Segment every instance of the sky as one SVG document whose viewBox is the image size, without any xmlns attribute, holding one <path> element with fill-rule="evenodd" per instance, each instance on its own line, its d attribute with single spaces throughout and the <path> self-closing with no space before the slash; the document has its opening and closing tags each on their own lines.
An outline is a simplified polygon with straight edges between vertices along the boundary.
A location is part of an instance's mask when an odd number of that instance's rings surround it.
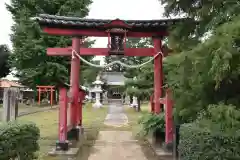
<svg viewBox="0 0 240 160">
<path fill-rule="evenodd" d="M 93 0 L 93 2 L 90 7 L 90 11 L 88 17 L 86 18 L 103 19 L 115 19 L 117 18 L 127 20 L 142 20 L 161 19 L 163 14 L 164 9 L 162 5 L 157 1 L 159 0 Z M 11 48 L 12 48 L 11 41 L 10 42 L 11 27 L 13 23 L 11 16 L 8 12 L 5 7 L 5 3 L 10 3 L 10 0 L 0 0 L 0 15 L 2 23 L 2 24 L 0 28 L 0 44 L 6 44 Z M 97 40 L 96 41 L 95 45 L 92 47 L 106 47 L 107 45 L 107 39 L 105 38 L 93 38 Z M 8 75 L 7 79 L 12 79 L 13 77 Z M 100 57 L 96 59 L 101 59 Z"/>
</svg>

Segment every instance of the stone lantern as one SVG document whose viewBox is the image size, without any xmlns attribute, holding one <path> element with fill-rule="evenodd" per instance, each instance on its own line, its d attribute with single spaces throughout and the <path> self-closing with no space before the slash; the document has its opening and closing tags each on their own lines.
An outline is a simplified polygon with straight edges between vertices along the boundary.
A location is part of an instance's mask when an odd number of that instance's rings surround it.
<svg viewBox="0 0 240 160">
<path fill-rule="evenodd" d="M 102 106 L 100 99 L 101 101 L 101 93 L 103 92 L 102 87 L 102 85 L 105 83 L 100 80 L 100 76 L 97 76 L 96 81 L 93 82 L 94 87 L 92 91 L 93 92 L 95 93 L 96 100 L 94 104 L 93 105 L 94 108 L 101 108 Z"/>
<path fill-rule="evenodd" d="M 133 107 L 136 107 L 137 109 L 138 105 L 138 101 L 136 96 L 133 96 L 133 100 L 131 105 L 129 106 Z M 135 81 L 138 79 L 135 77 L 132 79 Z M 136 87 L 132 86 L 133 89 Z"/>
</svg>

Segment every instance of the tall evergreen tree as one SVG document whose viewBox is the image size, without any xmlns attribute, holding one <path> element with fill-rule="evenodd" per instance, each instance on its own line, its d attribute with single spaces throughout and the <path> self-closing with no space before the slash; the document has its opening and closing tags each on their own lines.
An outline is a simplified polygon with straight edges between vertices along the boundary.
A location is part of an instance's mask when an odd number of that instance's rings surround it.
<svg viewBox="0 0 240 160">
<path fill-rule="evenodd" d="M 9 48 L 5 45 L 0 45 L 0 78 L 7 76 L 10 72 L 10 67 L 8 63 L 10 54 L 10 52 Z"/>
<path fill-rule="evenodd" d="M 47 14 L 69 16 L 74 16 L 83 17 L 87 16 L 89 11 L 88 7 L 93 2 L 90 0 L 22 0 L 11 0 L 11 4 L 6 5 L 8 10 L 12 15 L 14 22 L 15 22 L 12 28 L 13 33 L 11 37 L 13 44 L 13 52 L 11 60 L 11 65 L 17 69 L 17 77 L 19 77 L 21 82 L 30 86 L 33 87 L 38 84 L 39 85 L 54 85 L 60 80 L 64 81 L 69 83 L 70 63 L 70 58 L 57 56 L 53 57 L 46 55 L 46 48 L 51 47 L 67 47 L 71 45 L 71 37 L 55 36 L 51 36 L 43 34 L 38 24 L 31 21 L 30 18 L 42 13 Z M 81 63 L 81 84 L 86 83 L 83 81 L 89 81 L 89 78 L 84 77 L 84 70 L 89 67 Z M 90 61 L 93 57 L 83 57 Z M 84 44 L 87 46 L 91 46 L 92 42 L 88 42 L 90 43 Z M 91 80 L 94 76 L 89 76 Z"/>
<path fill-rule="evenodd" d="M 177 54 L 173 56 L 169 56 L 165 61 L 164 68 L 167 74 L 167 81 L 169 86 L 173 88 L 177 119 L 183 122 L 188 122 L 195 119 L 199 111 L 205 109 L 208 104 L 223 102 L 229 104 L 239 105 L 239 83 L 239 65 L 240 59 L 239 52 L 240 45 L 239 41 L 240 33 L 239 27 L 240 19 L 240 4 L 238 0 L 214 0 L 210 1 L 206 0 L 197 0 L 193 1 L 189 0 L 184 1 L 178 0 L 160 0 L 165 6 L 165 16 L 176 15 L 183 15 L 190 19 L 179 25 L 173 27 L 170 31 L 169 43 Z"/>
<path fill-rule="evenodd" d="M 126 90 L 127 94 L 138 97 L 138 111 L 140 111 L 140 101 L 145 99 L 149 97 L 152 93 L 153 87 L 153 64 L 152 62 L 140 68 L 135 69 L 127 68 L 123 75 L 127 78 L 128 78 L 125 83 Z M 131 38 L 127 42 L 128 47 L 135 48 L 143 48 L 152 47 L 152 43 L 150 39 L 135 39 Z M 141 64 L 149 60 L 149 57 L 141 57 L 137 56 L 135 57 L 127 57 L 125 63 L 131 64 L 134 65 Z"/>
</svg>

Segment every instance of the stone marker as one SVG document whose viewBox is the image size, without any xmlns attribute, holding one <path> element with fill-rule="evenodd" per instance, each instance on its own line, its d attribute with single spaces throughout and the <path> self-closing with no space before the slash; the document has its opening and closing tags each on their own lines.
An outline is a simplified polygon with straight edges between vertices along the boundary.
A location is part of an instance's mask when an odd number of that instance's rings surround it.
<svg viewBox="0 0 240 160">
<path fill-rule="evenodd" d="M 2 120 L 6 122 L 13 120 L 16 120 L 16 118 L 18 114 L 18 99 L 19 89 L 17 88 L 4 88 L 3 106 L 3 113 Z"/>
</svg>

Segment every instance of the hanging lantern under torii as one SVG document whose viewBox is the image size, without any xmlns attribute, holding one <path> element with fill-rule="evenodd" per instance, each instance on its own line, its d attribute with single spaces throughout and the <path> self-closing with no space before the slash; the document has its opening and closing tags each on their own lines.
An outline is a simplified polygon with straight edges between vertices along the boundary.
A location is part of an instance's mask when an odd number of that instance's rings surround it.
<svg viewBox="0 0 240 160">
<path fill-rule="evenodd" d="M 104 26 L 105 29 L 108 34 L 108 41 L 109 55 L 124 55 L 124 49 L 126 48 L 126 44 L 127 34 L 128 31 L 131 27 L 123 21 L 116 19 L 105 25 Z"/>
</svg>

